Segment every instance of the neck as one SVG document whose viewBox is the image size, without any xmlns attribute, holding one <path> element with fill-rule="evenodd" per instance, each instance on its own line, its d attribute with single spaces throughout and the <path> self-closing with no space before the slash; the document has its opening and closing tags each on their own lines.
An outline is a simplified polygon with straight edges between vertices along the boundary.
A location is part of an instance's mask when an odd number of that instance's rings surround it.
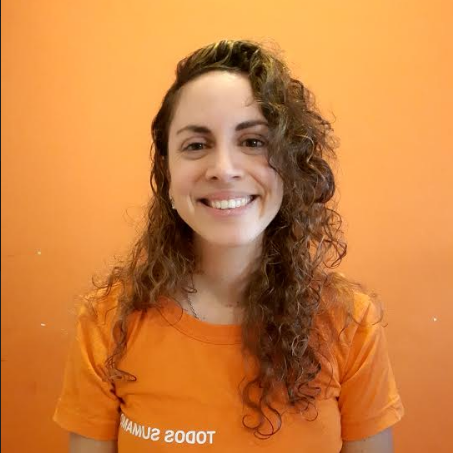
<svg viewBox="0 0 453 453">
<path fill-rule="evenodd" d="M 198 293 L 207 296 L 221 305 L 235 305 L 240 301 L 251 274 L 256 267 L 261 251 L 260 241 L 249 244 L 235 247 L 221 246 L 210 244 L 200 240 L 195 242 L 195 250 L 196 250 L 199 272 L 194 275 L 194 284 Z"/>
</svg>

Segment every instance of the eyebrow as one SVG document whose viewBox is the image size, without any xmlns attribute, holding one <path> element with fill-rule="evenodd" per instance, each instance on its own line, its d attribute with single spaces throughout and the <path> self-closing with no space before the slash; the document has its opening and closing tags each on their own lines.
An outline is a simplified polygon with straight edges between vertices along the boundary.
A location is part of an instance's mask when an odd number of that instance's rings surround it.
<svg viewBox="0 0 453 453">
<path fill-rule="evenodd" d="M 177 135 L 184 131 L 190 131 L 198 133 L 204 133 L 209 134 L 213 132 L 210 129 L 204 126 L 196 125 L 187 125 L 177 131 L 176 135 Z M 268 122 L 261 120 L 249 120 L 251 121 L 246 121 L 238 124 L 234 130 L 239 131 L 258 125 L 263 125 L 268 126 Z"/>
</svg>

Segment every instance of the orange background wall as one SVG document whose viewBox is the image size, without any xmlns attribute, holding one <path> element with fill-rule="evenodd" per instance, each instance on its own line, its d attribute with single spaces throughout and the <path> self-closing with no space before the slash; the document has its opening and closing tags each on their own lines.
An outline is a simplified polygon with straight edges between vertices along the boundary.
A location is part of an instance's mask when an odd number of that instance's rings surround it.
<svg viewBox="0 0 453 453">
<path fill-rule="evenodd" d="M 397 453 L 453 452 L 451 429 L 453 417 L 452 302 L 453 257 L 452 174 L 452 1 L 440 1 L 279 1 L 207 0 L 127 1 L 3 0 L 2 5 L 2 354 L 2 453 L 66 452 L 67 435 L 50 420 L 59 391 L 72 322 L 71 308 L 75 294 L 89 287 L 91 273 L 101 270 L 130 245 L 138 230 L 142 208 L 148 197 L 150 123 L 173 76 L 176 62 L 190 51 L 220 38 L 273 39 L 282 49 L 289 66 L 316 94 L 323 112 L 334 122 L 340 140 L 339 200 L 350 248 L 341 270 L 378 291 L 387 307 L 389 350 L 407 414 L 395 430 Z"/>
</svg>

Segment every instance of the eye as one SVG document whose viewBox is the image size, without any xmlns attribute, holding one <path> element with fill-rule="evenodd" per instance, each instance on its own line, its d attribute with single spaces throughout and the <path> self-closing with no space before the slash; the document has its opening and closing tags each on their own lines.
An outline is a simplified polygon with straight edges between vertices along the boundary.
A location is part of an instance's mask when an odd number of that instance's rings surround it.
<svg viewBox="0 0 453 453">
<path fill-rule="evenodd" d="M 252 148 L 261 148 L 266 146 L 266 145 L 265 141 L 255 138 L 249 138 L 244 140 L 240 143 L 247 143 L 249 144 L 245 147 Z M 194 142 L 190 144 L 183 148 L 183 151 L 199 151 L 203 150 L 206 145 L 205 143 L 199 142 Z"/>
<path fill-rule="evenodd" d="M 264 141 L 256 138 L 248 138 L 243 141 L 243 143 L 246 142 L 258 142 L 262 144 L 259 146 L 248 146 L 254 148 L 259 148 L 264 146 L 267 144 Z"/>
<path fill-rule="evenodd" d="M 182 149 L 185 151 L 199 151 L 203 149 L 196 146 L 199 145 L 203 146 L 206 144 L 199 142 L 195 142 L 190 144 L 184 148 Z M 191 148 L 194 147 L 195 145 L 195 148 Z"/>
</svg>

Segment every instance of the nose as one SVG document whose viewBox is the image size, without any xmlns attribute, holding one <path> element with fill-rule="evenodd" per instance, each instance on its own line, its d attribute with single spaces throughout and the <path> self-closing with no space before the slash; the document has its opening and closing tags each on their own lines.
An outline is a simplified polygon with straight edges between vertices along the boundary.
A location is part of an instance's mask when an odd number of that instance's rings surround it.
<svg viewBox="0 0 453 453">
<path fill-rule="evenodd" d="M 243 178 L 243 171 L 239 156 L 235 156 L 233 150 L 225 146 L 215 149 L 211 154 L 206 172 L 206 179 L 211 180 L 218 180 L 224 182 L 228 182 L 232 180 Z"/>
</svg>

